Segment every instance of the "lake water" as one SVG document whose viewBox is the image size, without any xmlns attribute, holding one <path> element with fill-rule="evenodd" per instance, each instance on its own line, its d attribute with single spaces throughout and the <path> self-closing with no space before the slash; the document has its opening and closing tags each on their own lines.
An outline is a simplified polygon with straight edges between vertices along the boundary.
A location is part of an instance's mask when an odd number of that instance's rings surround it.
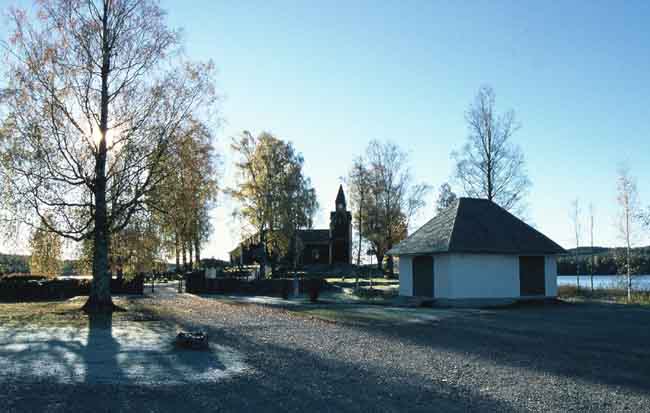
<svg viewBox="0 0 650 413">
<path fill-rule="evenodd" d="M 618 275 L 594 275 L 594 288 L 626 288 L 626 277 Z M 646 291 L 650 291 L 650 275 L 632 275 L 632 283 L 633 289 Z M 576 285 L 576 275 L 562 275 L 557 277 L 557 281 L 558 285 Z M 579 283 L 580 287 L 590 287 L 591 285 L 590 275 L 579 275 Z"/>
</svg>

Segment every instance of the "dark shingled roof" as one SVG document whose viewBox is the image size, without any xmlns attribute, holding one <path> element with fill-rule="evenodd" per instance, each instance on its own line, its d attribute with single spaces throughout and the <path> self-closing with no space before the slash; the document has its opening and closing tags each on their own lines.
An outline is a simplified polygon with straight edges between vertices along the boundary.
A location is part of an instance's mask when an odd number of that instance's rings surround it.
<svg viewBox="0 0 650 413">
<path fill-rule="evenodd" d="M 325 242 L 329 242 L 330 236 L 330 231 L 326 229 L 325 230 L 315 229 L 310 230 L 299 230 L 298 235 L 301 239 L 303 243 L 307 244 L 310 243 Z"/>
<path fill-rule="evenodd" d="M 494 203 L 486 199 L 464 198 L 459 198 L 452 206 L 442 211 L 410 236 L 389 251 L 389 255 L 441 253 L 453 252 L 464 253 L 532 254 L 558 254 L 566 252 L 563 248 L 538 231 Z"/>
</svg>

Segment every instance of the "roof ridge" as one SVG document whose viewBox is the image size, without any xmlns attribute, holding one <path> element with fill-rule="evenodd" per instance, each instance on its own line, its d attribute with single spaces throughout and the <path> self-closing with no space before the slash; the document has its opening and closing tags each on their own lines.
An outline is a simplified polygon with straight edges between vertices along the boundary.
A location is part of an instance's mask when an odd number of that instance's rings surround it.
<svg viewBox="0 0 650 413">
<path fill-rule="evenodd" d="M 531 230 L 535 232 L 540 235 L 548 241 L 562 249 L 565 249 L 562 247 L 554 241 L 539 230 L 534 227 L 526 222 L 524 219 L 518 217 L 498 204 L 494 203 L 496 206 L 508 214 L 512 215 L 513 217 L 517 218 L 517 220 L 526 226 Z"/>
<path fill-rule="evenodd" d="M 447 244 L 447 250 L 450 250 L 452 242 L 452 239 L 455 231 L 456 223 L 459 213 L 461 200 L 466 198 L 461 197 L 456 200 L 455 205 L 454 205 L 456 209 L 455 212 L 451 226 L 451 230 L 448 237 Z"/>
<path fill-rule="evenodd" d="M 565 252 L 562 247 L 542 232 L 496 203 L 487 199 L 460 197 L 451 206 L 442 211 L 396 246 L 389 251 L 389 255 L 401 254 L 419 254 L 450 252 L 519 254 L 534 253 L 542 253 L 555 254 Z"/>
</svg>

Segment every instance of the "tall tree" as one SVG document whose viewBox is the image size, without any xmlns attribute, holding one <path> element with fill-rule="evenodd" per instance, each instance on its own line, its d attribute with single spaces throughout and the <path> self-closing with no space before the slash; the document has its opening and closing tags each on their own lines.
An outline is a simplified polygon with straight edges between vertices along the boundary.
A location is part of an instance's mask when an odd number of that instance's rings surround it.
<svg viewBox="0 0 650 413">
<path fill-rule="evenodd" d="M 574 256 L 576 264 L 576 285 L 579 290 L 580 287 L 580 277 L 579 252 L 581 231 L 582 231 L 580 216 L 581 212 L 578 198 L 571 202 L 570 219 L 573 224 L 576 247 Z"/>
<path fill-rule="evenodd" d="M 30 240 L 31 257 L 30 260 L 30 270 L 31 274 L 44 275 L 55 277 L 61 273 L 62 265 L 62 245 L 61 238 L 56 234 L 48 231 L 43 228 L 38 228 L 32 232 Z"/>
<path fill-rule="evenodd" d="M 360 156 L 353 161 L 353 165 L 348 174 L 346 179 L 349 188 L 351 205 L 353 211 L 352 215 L 355 229 L 358 238 L 355 250 L 357 257 L 357 266 L 361 265 L 361 257 L 363 249 L 362 245 L 363 241 L 363 226 L 368 216 L 368 211 L 367 204 L 370 200 L 371 196 L 370 176 L 364 158 Z"/>
<path fill-rule="evenodd" d="M 177 258 L 177 268 L 180 268 L 180 256 L 184 250 L 183 268 L 190 271 L 190 263 L 194 262 L 198 266 L 201 260 L 201 247 L 208 237 L 210 230 L 209 213 L 215 205 L 218 189 L 218 164 L 220 159 L 213 145 L 214 138 L 209 128 L 203 123 L 193 118 L 189 118 L 181 124 L 173 138 L 164 159 L 162 168 L 165 172 L 165 179 L 151 198 L 148 204 L 161 228 L 161 235 L 164 240 L 165 249 Z M 195 257 L 192 262 L 192 251 Z"/>
<path fill-rule="evenodd" d="M 288 255 L 292 242 L 296 242 L 296 231 L 300 228 L 308 228 L 312 226 L 312 218 L 318 207 L 315 193 L 308 178 L 304 176 L 303 167 L 304 160 L 301 154 L 297 153 L 292 144 L 265 132 L 254 138 L 249 131 L 244 131 L 241 136 L 234 139 L 231 148 L 240 157 L 235 165 L 238 175 L 237 185 L 227 191 L 240 204 L 235 214 L 242 218 L 247 227 L 248 235 L 258 236 L 261 247 L 260 274 L 265 277 L 268 260 L 275 266 L 279 258 Z"/>
<path fill-rule="evenodd" d="M 451 157 L 456 161 L 455 176 L 467 196 L 489 199 L 509 211 L 521 215 L 525 207 L 524 200 L 531 184 L 526 174 L 524 156 L 520 148 L 512 142 L 512 136 L 520 127 L 512 110 L 500 115 L 496 113 L 495 94 L 491 87 L 483 86 L 479 90 L 474 100 L 465 115 L 469 133 L 466 143 L 461 150 L 452 152 Z"/>
<path fill-rule="evenodd" d="M 627 293 L 627 299 L 631 302 L 632 287 L 632 283 L 631 279 L 632 275 L 631 250 L 637 236 L 637 225 L 640 214 L 637 189 L 635 180 L 630 174 L 629 168 L 625 165 L 621 165 L 618 170 L 617 189 L 617 199 L 619 207 L 618 222 L 618 229 L 620 237 L 625 243 L 625 261 L 624 270 L 626 275 Z"/>
<path fill-rule="evenodd" d="M 439 193 L 436 204 L 436 210 L 438 214 L 443 210 L 451 206 L 455 203 L 457 199 L 457 195 L 453 192 L 451 186 L 445 182 L 440 186 Z"/>
<path fill-rule="evenodd" d="M 214 93 L 211 78 L 212 64 L 192 64 L 184 61 L 178 51 L 179 35 L 166 26 L 164 12 L 154 0 L 53 0 L 38 2 L 37 18 L 30 19 L 25 11 L 14 9 L 10 14 L 13 30 L 6 57 L 9 92 L 5 100 L 11 133 L 3 148 L 3 166 L 14 202 L 32 214 L 23 214 L 30 225 L 43 224 L 47 230 L 77 241 L 93 239 L 93 280 L 89 299 L 83 308 L 87 311 L 112 311 L 114 307 L 111 298 L 108 272 L 110 235 L 126 227 L 134 214 L 142 208 L 149 193 L 161 182 L 160 163 L 169 141 L 182 120 L 198 107 L 210 106 Z M 171 64 L 170 55 L 182 63 L 180 67 Z"/>
<path fill-rule="evenodd" d="M 363 227 L 362 235 L 371 243 L 377 261 L 378 268 L 383 270 L 383 262 L 386 252 L 396 244 L 407 236 L 410 223 L 425 204 L 425 197 L 431 189 L 428 185 L 421 183 L 415 183 L 409 167 L 408 155 L 393 143 L 373 140 L 368 145 L 365 157 L 367 163 L 365 167 L 368 172 L 369 191 L 370 195 L 366 203 L 367 216 Z M 388 270 L 392 275 L 393 267 L 393 259 L 388 257 Z"/>
</svg>

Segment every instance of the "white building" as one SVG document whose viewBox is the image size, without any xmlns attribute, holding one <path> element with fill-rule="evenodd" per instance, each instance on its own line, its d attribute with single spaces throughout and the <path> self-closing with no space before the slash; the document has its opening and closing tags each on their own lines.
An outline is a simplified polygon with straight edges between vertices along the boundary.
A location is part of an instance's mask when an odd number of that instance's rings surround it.
<svg viewBox="0 0 650 413">
<path fill-rule="evenodd" d="M 557 293 L 557 275 L 556 254 L 565 253 L 564 249 L 541 233 L 492 202 L 484 199 L 460 198 L 454 205 L 443 211 L 387 253 L 399 258 L 400 296 L 432 297 L 439 302 L 506 302 L 520 299 L 556 297 Z"/>
</svg>

